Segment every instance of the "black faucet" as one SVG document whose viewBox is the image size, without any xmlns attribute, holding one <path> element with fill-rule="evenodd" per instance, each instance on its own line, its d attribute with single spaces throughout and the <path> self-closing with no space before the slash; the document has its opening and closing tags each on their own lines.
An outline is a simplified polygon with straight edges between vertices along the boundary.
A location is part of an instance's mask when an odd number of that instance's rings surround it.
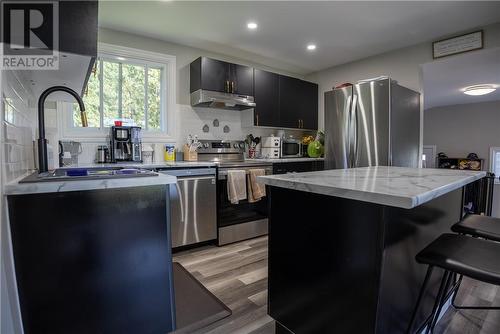
<svg viewBox="0 0 500 334">
<path fill-rule="evenodd" d="M 78 102 L 81 113 L 81 120 L 83 128 L 88 126 L 84 103 L 80 96 L 73 90 L 67 87 L 63 86 L 54 86 L 45 90 L 40 96 L 38 102 L 38 118 L 39 128 L 38 151 L 39 169 L 39 173 L 48 172 L 47 141 L 45 135 L 44 105 L 47 97 L 52 93 L 56 91 L 61 91 L 66 92 L 73 96 Z"/>
</svg>

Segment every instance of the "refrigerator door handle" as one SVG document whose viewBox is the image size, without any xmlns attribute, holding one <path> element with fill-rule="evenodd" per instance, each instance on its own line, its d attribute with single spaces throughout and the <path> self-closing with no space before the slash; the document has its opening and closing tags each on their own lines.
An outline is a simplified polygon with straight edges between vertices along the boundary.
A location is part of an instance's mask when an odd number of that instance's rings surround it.
<svg viewBox="0 0 500 334">
<path fill-rule="evenodd" d="M 358 95 L 354 95 L 354 97 L 352 111 L 354 122 L 353 128 L 354 130 L 353 139 L 354 143 L 353 144 L 353 167 L 358 167 L 358 122 L 357 103 Z"/>
<path fill-rule="evenodd" d="M 344 113 L 348 116 L 344 119 L 346 120 L 344 125 L 346 129 L 345 132 L 347 134 L 347 138 L 345 144 L 345 151 L 346 155 L 347 165 L 348 168 L 352 167 L 352 162 L 351 141 L 351 121 L 352 99 L 352 95 L 349 95 L 347 99 L 347 104 L 346 102 Z"/>
<path fill-rule="evenodd" d="M 349 117 L 349 135 L 348 133 L 349 141 L 349 167 L 356 167 L 356 159 L 357 151 L 356 153 L 357 143 L 357 126 L 356 121 L 357 123 L 356 111 L 357 97 L 355 93 L 352 98 L 352 103 L 350 104 Z"/>
</svg>

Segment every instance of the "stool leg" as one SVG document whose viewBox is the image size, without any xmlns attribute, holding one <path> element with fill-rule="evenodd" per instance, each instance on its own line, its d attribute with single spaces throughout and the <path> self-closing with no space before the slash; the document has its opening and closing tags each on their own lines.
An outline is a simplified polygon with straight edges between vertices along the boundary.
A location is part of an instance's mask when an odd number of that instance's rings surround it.
<svg viewBox="0 0 500 334">
<path fill-rule="evenodd" d="M 452 273 L 448 271 L 445 271 L 445 272 L 442 279 L 440 289 L 436 300 L 437 304 L 435 304 L 434 308 L 436 309 L 433 312 L 434 315 L 431 322 L 429 330 L 430 330 L 430 333 L 433 333 L 443 306 L 446 296 L 446 292 L 448 289 L 451 282 Z"/>
<path fill-rule="evenodd" d="M 456 297 L 457 295 L 462 281 L 463 275 L 460 275 L 457 283 L 456 286 L 452 299 L 452 305 L 455 309 L 459 309 L 460 307 L 456 305 L 456 301 L 455 303 Z"/>
<path fill-rule="evenodd" d="M 426 334 L 431 333 L 433 333 L 434 328 L 436 323 L 439 316 L 439 310 L 442 303 L 443 296 L 445 295 L 445 286 L 446 288 L 449 272 L 445 270 L 443 274 L 439 288 L 431 314 L 430 318 L 430 322 L 427 326 Z"/>
<path fill-rule="evenodd" d="M 430 265 L 429 264 L 426 275 L 419 293 L 417 300 L 407 331 L 408 334 L 411 334 L 416 318 L 417 313 L 423 297 L 425 291 L 432 273 L 434 267 Z"/>
</svg>

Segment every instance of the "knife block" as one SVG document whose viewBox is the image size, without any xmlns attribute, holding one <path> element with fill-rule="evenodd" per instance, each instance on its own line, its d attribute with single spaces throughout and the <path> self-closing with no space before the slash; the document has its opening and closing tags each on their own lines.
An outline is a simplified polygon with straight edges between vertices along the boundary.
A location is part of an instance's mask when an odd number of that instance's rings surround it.
<svg viewBox="0 0 500 334">
<path fill-rule="evenodd" d="M 184 157 L 184 161 L 196 161 L 198 160 L 198 156 L 197 151 L 190 151 L 189 147 L 188 145 L 184 145 L 183 149 Z"/>
</svg>

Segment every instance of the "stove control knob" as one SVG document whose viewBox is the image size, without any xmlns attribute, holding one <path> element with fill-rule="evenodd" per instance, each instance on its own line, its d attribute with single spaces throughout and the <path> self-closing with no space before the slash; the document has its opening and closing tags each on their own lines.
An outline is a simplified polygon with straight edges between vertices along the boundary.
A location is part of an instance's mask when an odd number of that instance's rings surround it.
<svg viewBox="0 0 500 334">
<path fill-rule="evenodd" d="M 245 147 L 245 144 L 243 143 L 239 143 L 239 147 L 242 149 L 246 148 Z"/>
<path fill-rule="evenodd" d="M 203 146 L 204 148 L 208 149 L 209 147 L 209 143 L 204 143 Z"/>
<path fill-rule="evenodd" d="M 236 143 L 234 143 L 233 146 L 234 148 L 238 148 L 240 146 Z"/>
</svg>

